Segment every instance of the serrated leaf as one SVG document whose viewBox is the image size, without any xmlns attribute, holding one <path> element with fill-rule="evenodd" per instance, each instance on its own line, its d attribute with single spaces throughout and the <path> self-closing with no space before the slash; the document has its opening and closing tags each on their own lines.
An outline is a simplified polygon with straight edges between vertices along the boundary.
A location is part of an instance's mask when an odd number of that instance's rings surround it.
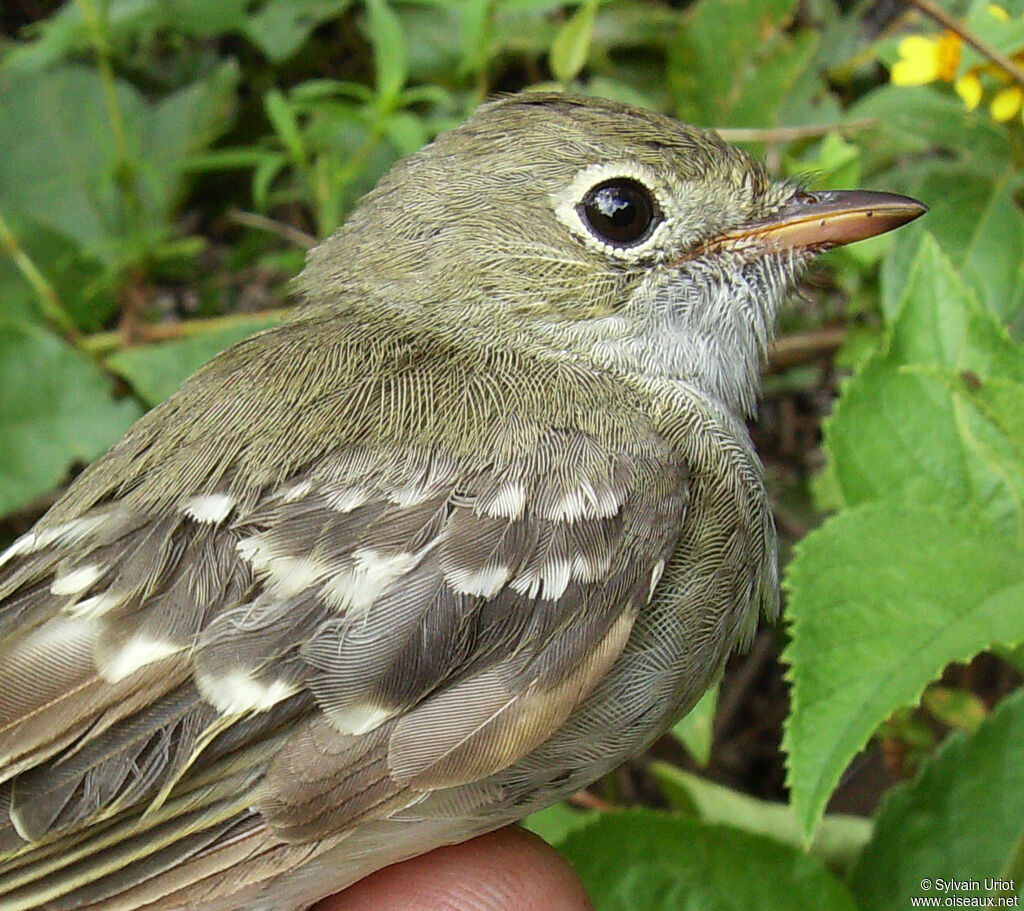
<svg viewBox="0 0 1024 911">
<path fill-rule="evenodd" d="M 949 662 L 966 660 L 997 642 L 1012 643 L 1024 638 L 1024 549 L 1010 536 L 997 534 L 970 513 L 920 505 L 895 498 L 867 504 L 835 516 L 800 542 L 786 575 L 791 640 L 784 653 L 792 690 L 792 706 L 784 737 L 793 804 L 806 829 L 811 831 L 842 771 L 875 729 L 896 707 L 912 704 Z"/>
<path fill-rule="evenodd" d="M 882 306 L 887 318 L 894 318 L 905 295 L 909 268 L 918 254 L 923 237 L 930 233 L 946 256 L 981 302 L 1001 321 L 1009 321 L 1019 314 L 1024 306 L 1024 218 L 1015 197 L 1020 188 L 1020 177 L 1011 170 L 994 176 L 962 165 L 951 167 L 947 164 L 920 168 L 909 185 L 901 189 L 927 203 L 932 209 L 925 218 L 896 234 L 891 251 L 882 265 Z"/>
<path fill-rule="evenodd" d="M 967 509 L 987 519 L 994 528 L 1018 537 L 1024 534 L 1024 467 L 1007 435 L 980 411 L 965 392 L 956 392 L 918 366 L 970 373 L 980 378 L 1024 382 L 1024 351 L 1013 343 L 992 315 L 982 310 L 932 238 L 926 237 L 910 272 L 905 300 L 886 349 L 876 355 L 850 380 L 826 428 L 826 440 L 845 502 L 851 506 L 885 496 L 943 505 L 952 510 Z"/>
<path fill-rule="evenodd" d="M 1018 879 L 1010 895 L 1024 896 L 1024 885 L 1012 871 L 1015 855 L 1024 840 L 1024 775 L 1020 774 L 1024 752 L 1024 689 L 1006 698 L 973 735 L 955 734 L 922 766 L 914 781 L 890 792 L 879 809 L 873 838 L 862 855 L 850 883 L 864 911 L 895 911 L 909 908 L 914 897 L 940 894 L 944 897 L 959 896 L 966 903 L 1004 891 L 985 879 Z M 936 879 L 979 882 L 980 888 L 936 889 Z M 933 887 L 925 891 L 920 884 L 927 878 Z"/>
<path fill-rule="evenodd" d="M 188 376 L 222 350 L 240 340 L 279 323 L 280 318 L 255 316 L 231 326 L 187 338 L 125 349 L 106 358 L 105 366 L 128 381 L 136 393 L 150 406 L 158 404 L 174 392 Z"/>
<path fill-rule="evenodd" d="M 968 370 L 954 371 L 935 368 L 919 368 L 920 372 L 940 380 L 952 391 L 968 398 L 1004 435 L 1019 457 L 1024 461 L 1024 383 L 1002 378 L 982 378 Z"/>
<path fill-rule="evenodd" d="M 1024 459 L 1024 383 L 1001 378 L 987 378 L 976 383 L 968 382 L 964 384 L 968 395 L 975 404 L 1006 436 L 1021 458 Z"/>
<path fill-rule="evenodd" d="M 803 830 L 791 806 L 759 799 L 715 783 L 664 762 L 653 762 L 650 768 L 672 808 L 697 815 L 706 822 L 723 824 L 755 834 L 764 835 L 803 850 L 806 841 Z M 871 821 L 860 817 L 837 814 L 830 814 L 822 819 L 815 831 L 809 850 L 824 860 L 832 870 L 845 870 L 850 866 L 871 836 Z"/>
<path fill-rule="evenodd" d="M 1024 613 L 1018 609 L 1024 586 L 1024 465 L 1006 429 L 971 400 L 971 387 L 993 379 L 1017 383 L 1024 379 L 1024 356 L 991 314 L 981 308 L 933 239 L 926 235 L 911 269 L 905 298 L 887 343 L 849 382 L 825 432 L 831 461 L 846 504 L 860 507 L 839 515 L 805 538 L 787 574 L 792 640 L 784 656 L 791 666 L 793 701 L 785 737 L 794 802 L 806 827 L 814 822 L 845 765 L 864 744 L 874 727 L 897 708 L 912 703 L 948 662 L 968 659 L 983 648 L 1024 638 Z M 947 382 L 950 375 L 971 377 L 959 386 Z"/>
<path fill-rule="evenodd" d="M 590 47 L 599 0 L 584 0 L 562 25 L 552 43 L 549 55 L 549 61 L 552 72 L 557 80 L 563 83 L 569 83 L 576 77 L 586 63 Z"/>
<path fill-rule="evenodd" d="M 665 911 L 683 908 L 687 911 L 857 911 L 848 890 L 816 858 L 773 840 L 726 827 L 648 810 L 633 810 L 600 816 L 594 823 L 569 834 L 558 848 L 574 866 L 593 901 L 595 911 Z"/>
<path fill-rule="evenodd" d="M 86 357 L 40 327 L 28 324 L 0 325 L 0 514 L 7 513 L 53 488 L 63 480 L 72 463 L 91 461 L 117 440 L 142 411 L 132 399 L 115 401 L 110 382 Z"/>
</svg>

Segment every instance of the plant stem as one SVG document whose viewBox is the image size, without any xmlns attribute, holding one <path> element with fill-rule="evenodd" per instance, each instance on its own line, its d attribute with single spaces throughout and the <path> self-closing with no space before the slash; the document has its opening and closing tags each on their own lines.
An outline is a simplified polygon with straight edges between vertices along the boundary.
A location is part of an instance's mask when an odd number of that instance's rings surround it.
<svg viewBox="0 0 1024 911">
<path fill-rule="evenodd" d="M 273 219 L 263 215 L 242 210 L 233 207 L 227 211 L 227 218 L 235 223 L 277 235 L 293 245 L 308 250 L 319 242 L 316 237 L 291 225 Z"/>
<path fill-rule="evenodd" d="M 79 339 L 77 327 L 65 309 L 55 289 L 23 249 L 5 219 L 0 214 L 0 248 L 10 255 L 16 266 L 33 290 L 44 318 L 53 323 L 70 341 L 78 343 Z"/>
<path fill-rule="evenodd" d="M 198 336 L 229 328 L 248 321 L 266 319 L 269 324 L 283 319 L 291 308 L 282 308 L 262 311 L 255 313 L 239 313 L 220 317 L 170 322 L 152 325 L 142 324 L 136 327 L 142 342 L 146 344 Z M 116 330 L 91 334 L 80 339 L 80 347 L 97 358 L 107 355 L 123 347 L 124 343 L 124 336 L 122 332 Z"/>
<path fill-rule="evenodd" d="M 819 329 L 801 333 L 794 333 L 779 337 L 770 347 L 768 361 L 768 372 L 776 372 L 811 363 L 830 357 L 844 344 L 847 336 L 846 327 L 825 327 Z"/>
<path fill-rule="evenodd" d="M 719 128 L 715 131 L 728 142 L 757 142 L 772 143 L 793 141 L 823 136 L 833 131 L 852 132 L 874 128 L 878 122 L 875 118 L 829 124 L 767 128 Z"/>
<path fill-rule="evenodd" d="M 137 223 L 141 208 L 136 179 L 137 167 L 128 144 L 123 114 L 117 94 L 117 88 L 112 66 L 106 19 L 97 7 L 95 0 L 75 0 L 86 23 L 95 54 L 104 94 L 116 155 L 115 174 L 126 208 L 133 222 Z"/>
</svg>

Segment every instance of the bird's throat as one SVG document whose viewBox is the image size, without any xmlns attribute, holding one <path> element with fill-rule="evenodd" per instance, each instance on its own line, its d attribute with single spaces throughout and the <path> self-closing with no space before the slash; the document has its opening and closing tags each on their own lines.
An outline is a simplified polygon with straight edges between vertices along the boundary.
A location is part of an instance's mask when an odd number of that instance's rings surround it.
<svg viewBox="0 0 1024 911">
<path fill-rule="evenodd" d="M 639 287 L 627 306 L 613 316 L 561 325 L 561 333 L 572 336 L 572 347 L 601 366 L 642 378 L 677 380 L 689 384 L 712 397 L 738 416 L 749 416 L 755 409 L 761 365 L 774 334 L 775 316 L 801 263 L 787 254 L 743 262 L 723 262 L 718 258 L 705 262 L 695 262 L 667 277 L 655 274 Z"/>
</svg>

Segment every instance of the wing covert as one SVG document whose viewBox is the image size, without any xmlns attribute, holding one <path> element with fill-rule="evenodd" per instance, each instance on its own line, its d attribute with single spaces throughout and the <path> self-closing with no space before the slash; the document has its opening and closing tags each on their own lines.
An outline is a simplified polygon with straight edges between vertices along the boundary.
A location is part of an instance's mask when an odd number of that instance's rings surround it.
<svg viewBox="0 0 1024 911">
<path fill-rule="evenodd" d="M 88 858 L 91 828 L 110 819 L 140 841 L 148 819 L 191 792 L 202 806 L 224 806 L 204 819 L 236 838 L 239 827 L 270 845 L 333 837 L 369 816 L 382 816 L 435 790 L 478 780 L 522 757 L 557 729 L 615 661 L 678 536 L 686 506 L 687 473 L 656 435 L 614 450 L 575 430 L 548 430 L 529 451 L 494 465 L 430 453 L 356 447 L 327 456 L 279 487 L 254 494 L 225 487 L 148 516 L 100 505 L 51 529 L 43 525 L 9 549 L 0 583 L 0 650 L 10 673 L 0 680 L 0 704 L 10 714 L 0 732 L 5 782 L 0 789 L 0 897 L 12 863 L 39 897 L 86 861 L 55 865 L 46 846 L 59 836 L 74 837 Z M 154 836 L 148 858 L 138 859 L 140 883 L 155 875 L 168 846 Z M 227 799 L 240 777 L 258 783 L 257 799 Z M 206 824 L 182 823 L 181 845 Z M 34 851 L 50 856 L 33 880 Z"/>
</svg>

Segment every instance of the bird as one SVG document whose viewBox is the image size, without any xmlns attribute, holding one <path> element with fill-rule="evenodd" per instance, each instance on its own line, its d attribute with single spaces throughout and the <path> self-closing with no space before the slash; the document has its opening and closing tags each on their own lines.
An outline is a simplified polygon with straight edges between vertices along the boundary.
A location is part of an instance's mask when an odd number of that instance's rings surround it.
<svg viewBox="0 0 1024 911">
<path fill-rule="evenodd" d="M 219 353 L 78 477 L 33 528 L 5 549 L 0 567 L 0 911 L 239 911 L 297 911 L 386 865 L 504 826 L 579 790 L 646 748 L 696 701 L 779 600 L 776 536 L 762 468 L 746 429 L 778 309 L 801 272 L 823 250 L 895 229 L 926 211 L 912 198 L 864 190 L 812 192 L 799 182 L 772 179 L 762 164 L 711 131 L 609 100 L 540 91 L 498 97 L 391 169 L 334 234 L 310 252 L 288 320 Z"/>
</svg>

